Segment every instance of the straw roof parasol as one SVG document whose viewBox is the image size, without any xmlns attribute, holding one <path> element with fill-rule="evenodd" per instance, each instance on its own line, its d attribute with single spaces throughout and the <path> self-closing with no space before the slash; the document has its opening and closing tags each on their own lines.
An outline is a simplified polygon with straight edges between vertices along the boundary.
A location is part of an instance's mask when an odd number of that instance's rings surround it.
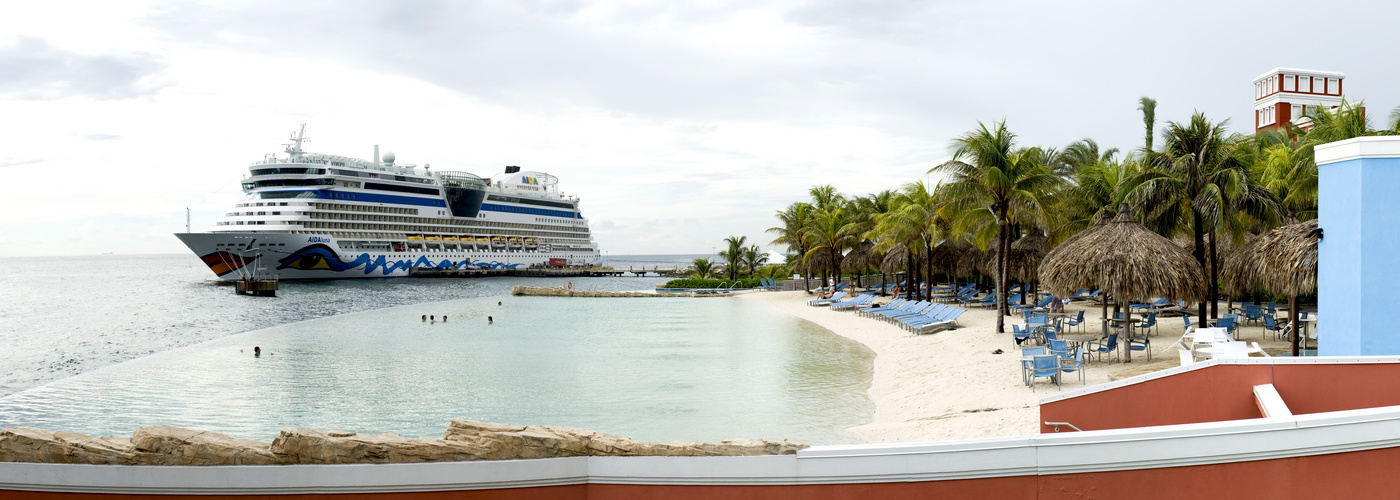
<svg viewBox="0 0 1400 500">
<path fill-rule="evenodd" d="M 936 271 L 950 274 L 954 274 L 957 269 L 957 265 L 965 250 L 959 244 L 948 241 L 944 241 L 933 247 L 931 258 Z"/>
<path fill-rule="evenodd" d="M 1241 245 L 1230 250 L 1223 255 L 1220 271 L 1220 280 L 1225 292 L 1233 297 L 1243 296 L 1263 288 L 1257 268 L 1257 258 L 1258 244 L 1263 240 L 1258 236 L 1246 233 Z"/>
<path fill-rule="evenodd" d="M 1076 289 L 1095 286 L 1101 287 L 1113 297 L 1121 299 L 1145 299 L 1155 296 L 1162 296 L 1172 300 L 1200 301 L 1206 294 L 1205 276 L 1193 257 L 1169 240 L 1149 230 L 1134 219 L 1125 206 L 1109 223 L 1091 227 L 1070 238 L 1047 254 L 1038 274 L 1044 288 L 1057 296 L 1070 296 Z"/>
<path fill-rule="evenodd" d="M 874 244 L 867 239 L 858 244 L 843 257 L 841 264 L 841 268 L 843 272 L 852 272 L 878 266 L 884 255 L 877 254 L 874 250 Z"/>
<path fill-rule="evenodd" d="M 963 250 L 958 260 L 954 270 L 954 275 L 961 277 L 968 277 L 978 272 L 979 265 L 984 255 L 982 251 L 971 245 L 959 245 Z"/>
<path fill-rule="evenodd" d="M 898 245 L 886 252 L 880 264 L 881 271 L 890 274 L 896 274 L 908 270 L 908 259 L 907 250 L 904 245 Z"/>
<path fill-rule="evenodd" d="M 831 269 L 833 265 L 832 258 L 829 251 L 823 249 L 813 253 L 806 261 L 808 269 L 812 272 L 818 272 Z M 839 253 L 834 264 L 839 267 L 841 265 L 842 257 Z"/>
<path fill-rule="evenodd" d="M 1039 268 L 1046 254 L 1048 246 L 1048 238 L 1037 229 L 1030 234 L 1018 239 L 1011 245 L 1010 254 L 1011 261 L 1010 268 L 1015 278 L 1024 281 L 1033 279 L 1037 276 Z"/>
<path fill-rule="evenodd" d="M 1316 291 L 1318 280 L 1318 235 L 1314 232 L 1318 227 L 1317 219 L 1280 227 L 1268 232 L 1259 238 L 1255 255 L 1255 270 L 1258 274 L 1262 287 L 1276 294 L 1288 296 L 1308 295 Z"/>
</svg>

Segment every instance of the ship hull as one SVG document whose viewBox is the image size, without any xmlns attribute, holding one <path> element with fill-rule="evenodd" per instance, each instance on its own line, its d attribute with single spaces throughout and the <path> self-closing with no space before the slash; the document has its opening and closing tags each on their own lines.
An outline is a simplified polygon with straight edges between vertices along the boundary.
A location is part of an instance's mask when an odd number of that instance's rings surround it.
<svg viewBox="0 0 1400 500">
<path fill-rule="evenodd" d="M 577 252 L 510 251 L 503 249 L 446 249 L 399 251 L 378 251 L 341 248 L 338 239 L 332 236 L 268 232 L 212 232 L 208 233 L 176 233 L 177 237 L 222 281 L 235 281 L 243 277 L 274 278 L 285 280 L 310 280 L 405 277 L 411 268 L 460 268 L 470 266 L 495 269 L 510 269 L 549 264 L 550 259 L 563 259 L 572 265 L 585 265 L 597 262 L 597 255 Z"/>
</svg>

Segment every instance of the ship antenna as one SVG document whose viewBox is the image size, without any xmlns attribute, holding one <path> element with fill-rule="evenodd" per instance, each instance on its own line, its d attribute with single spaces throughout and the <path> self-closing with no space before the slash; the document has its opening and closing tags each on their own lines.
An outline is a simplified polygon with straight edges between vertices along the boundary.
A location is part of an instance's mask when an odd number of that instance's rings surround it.
<svg viewBox="0 0 1400 500">
<path fill-rule="evenodd" d="M 293 158 L 299 157 L 304 151 L 302 148 L 302 144 L 309 141 L 311 139 L 305 137 L 304 134 L 306 124 L 302 123 L 299 130 L 293 132 L 290 137 L 292 143 L 286 144 L 286 148 L 285 151 Z"/>
<path fill-rule="evenodd" d="M 186 234 L 190 233 L 190 209 L 188 205 L 187 206 L 187 221 Z"/>
</svg>

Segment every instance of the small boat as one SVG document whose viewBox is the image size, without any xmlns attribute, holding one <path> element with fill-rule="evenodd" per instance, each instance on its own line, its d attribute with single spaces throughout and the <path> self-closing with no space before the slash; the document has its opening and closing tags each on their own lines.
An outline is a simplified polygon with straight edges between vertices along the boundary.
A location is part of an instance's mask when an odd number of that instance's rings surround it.
<svg viewBox="0 0 1400 500">
<path fill-rule="evenodd" d="M 508 248 L 512 250 L 518 250 L 522 249 L 523 245 L 520 237 L 508 237 Z"/>
<path fill-rule="evenodd" d="M 491 248 L 505 248 L 507 243 L 505 237 L 501 236 L 492 236 L 491 239 Z"/>
<path fill-rule="evenodd" d="M 538 242 L 537 238 L 531 237 L 527 237 L 523 239 L 524 243 L 524 248 L 527 250 L 533 251 L 538 249 Z"/>
<path fill-rule="evenodd" d="M 422 241 L 424 237 L 420 234 L 408 234 L 407 236 L 406 234 L 406 239 L 410 241 Z"/>
</svg>

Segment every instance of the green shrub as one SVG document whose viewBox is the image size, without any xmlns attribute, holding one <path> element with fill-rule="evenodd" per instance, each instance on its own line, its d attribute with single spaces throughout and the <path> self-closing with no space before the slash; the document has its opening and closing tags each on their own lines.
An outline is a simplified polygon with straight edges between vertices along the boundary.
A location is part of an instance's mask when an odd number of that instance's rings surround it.
<svg viewBox="0 0 1400 500">
<path fill-rule="evenodd" d="M 731 288 L 733 281 L 729 280 L 713 279 L 677 279 L 669 281 L 665 284 L 665 288 Z M 732 288 L 752 288 L 761 286 L 760 279 L 740 279 L 738 286 L 732 286 Z"/>
</svg>

